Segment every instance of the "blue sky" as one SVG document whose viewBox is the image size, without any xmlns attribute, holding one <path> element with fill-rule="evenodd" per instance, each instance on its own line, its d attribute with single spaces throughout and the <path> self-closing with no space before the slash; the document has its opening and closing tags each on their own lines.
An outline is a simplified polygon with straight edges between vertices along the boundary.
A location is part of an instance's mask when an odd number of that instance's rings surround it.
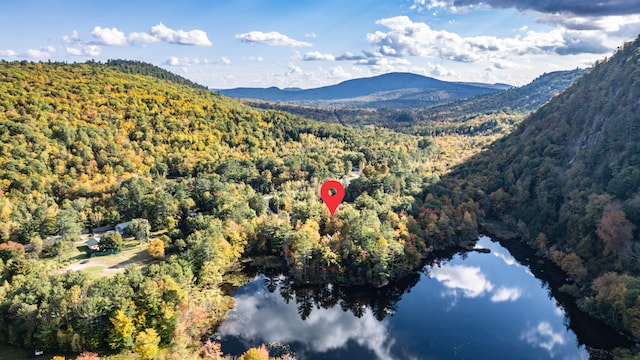
<svg viewBox="0 0 640 360">
<path fill-rule="evenodd" d="M 142 1 L 25 1 L 0 1 L 0 58 L 8 60 L 46 60 L 78 62 L 116 58 L 147 61 L 213 88 L 226 88 L 244 86 L 313 87 L 337 83 L 344 80 L 395 71 L 408 71 L 451 81 L 503 82 L 518 85 L 526 84 L 544 72 L 585 67 L 611 54 L 621 43 L 636 38 L 640 32 L 640 1 L 603 0 L 598 2 L 569 0 L 362 0 L 358 1 L 332 0 L 278 1 L 272 0 L 182 1 L 178 2 Z"/>
</svg>

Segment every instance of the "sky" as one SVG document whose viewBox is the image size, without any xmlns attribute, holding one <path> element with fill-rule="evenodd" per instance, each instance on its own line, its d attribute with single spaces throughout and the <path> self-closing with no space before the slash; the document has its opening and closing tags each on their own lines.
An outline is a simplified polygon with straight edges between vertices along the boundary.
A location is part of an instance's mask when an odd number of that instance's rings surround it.
<svg viewBox="0 0 640 360">
<path fill-rule="evenodd" d="M 462 81 L 524 85 L 545 72 L 588 67 L 598 60 L 609 56 L 626 41 L 635 39 L 640 32 L 640 0 L 371 0 L 252 0 L 112 1 L 42 0 L 2 1 L 0 5 L 0 58 L 10 60 L 84 62 L 88 60 L 128 59 L 148 62 L 215 89 L 242 87 L 289 87 L 310 88 L 334 84 L 345 80 L 398 71 L 416 73 L 448 81 Z"/>
</svg>

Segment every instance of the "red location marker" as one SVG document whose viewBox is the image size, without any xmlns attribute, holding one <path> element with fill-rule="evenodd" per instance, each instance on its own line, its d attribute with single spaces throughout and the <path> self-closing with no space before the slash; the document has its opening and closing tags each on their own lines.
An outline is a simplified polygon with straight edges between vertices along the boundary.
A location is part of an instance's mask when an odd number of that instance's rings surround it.
<svg viewBox="0 0 640 360">
<path fill-rule="evenodd" d="M 328 208 L 332 217 L 340 204 L 344 198 L 345 192 L 343 185 L 339 181 L 333 180 L 329 180 L 323 184 L 320 190 L 320 195 L 325 204 Z M 335 194 L 331 196 L 330 189 L 334 189 Z"/>
</svg>

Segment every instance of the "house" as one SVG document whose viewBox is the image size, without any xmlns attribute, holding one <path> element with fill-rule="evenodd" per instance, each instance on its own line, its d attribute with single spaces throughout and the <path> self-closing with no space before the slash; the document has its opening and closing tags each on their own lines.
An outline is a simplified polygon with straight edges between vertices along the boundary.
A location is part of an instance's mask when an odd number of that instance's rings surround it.
<svg viewBox="0 0 640 360">
<path fill-rule="evenodd" d="M 129 222 L 125 222 L 117 224 L 115 227 L 116 232 L 117 232 L 121 235 L 123 235 L 124 231 L 131 223 L 131 221 L 127 221 Z"/>
<path fill-rule="evenodd" d="M 93 251 L 99 251 L 99 249 L 100 237 L 92 237 L 87 240 L 86 244 L 89 249 Z"/>
</svg>

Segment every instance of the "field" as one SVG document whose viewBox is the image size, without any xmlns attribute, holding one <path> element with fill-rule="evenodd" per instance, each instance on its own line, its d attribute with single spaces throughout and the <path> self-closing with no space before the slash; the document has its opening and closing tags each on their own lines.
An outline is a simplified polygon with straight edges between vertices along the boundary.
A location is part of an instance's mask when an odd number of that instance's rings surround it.
<svg viewBox="0 0 640 360">
<path fill-rule="evenodd" d="M 145 242 L 131 247 L 126 248 L 118 254 L 109 255 L 90 258 L 78 249 L 84 248 L 84 245 L 78 246 L 73 251 L 76 255 L 71 254 L 71 259 L 78 259 L 64 268 L 65 270 L 84 271 L 90 274 L 101 276 L 108 275 L 124 271 L 126 267 L 133 264 L 140 267 L 145 267 L 156 261 L 147 253 L 148 246 Z"/>
</svg>

